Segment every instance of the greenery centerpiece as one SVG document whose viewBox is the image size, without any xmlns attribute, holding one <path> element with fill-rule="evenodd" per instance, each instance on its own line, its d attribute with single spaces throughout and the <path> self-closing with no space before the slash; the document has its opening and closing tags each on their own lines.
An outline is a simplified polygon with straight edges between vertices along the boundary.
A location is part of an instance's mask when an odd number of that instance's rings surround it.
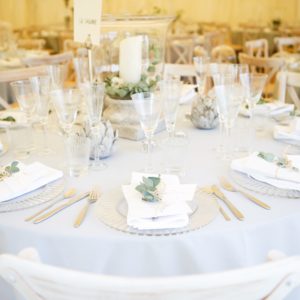
<svg viewBox="0 0 300 300">
<path fill-rule="evenodd" d="M 142 138 L 143 136 L 135 110 L 131 98 L 132 94 L 143 92 L 151 92 L 155 90 L 159 80 L 161 80 L 164 67 L 165 46 L 165 42 L 168 26 L 174 17 L 156 16 L 123 16 L 121 17 L 107 17 L 102 20 L 101 55 L 100 59 L 103 81 L 105 82 L 106 92 L 105 106 L 103 117 L 110 120 L 115 128 L 119 130 L 120 137 L 123 137 L 136 140 Z"/>
</svg>

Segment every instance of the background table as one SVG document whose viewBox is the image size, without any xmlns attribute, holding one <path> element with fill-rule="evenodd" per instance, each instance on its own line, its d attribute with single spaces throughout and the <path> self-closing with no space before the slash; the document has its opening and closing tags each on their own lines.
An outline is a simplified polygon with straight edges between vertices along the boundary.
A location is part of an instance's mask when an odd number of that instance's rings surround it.
<svg viewBox="0 0 300 300">
<path fill-rule="evenodd" d="M 238 194 L 225 192 L 233 203 L 244 213 L 246 219 L 242 222 L 232 217 L 232 222 L 226 222 L 220 214 L 211 224 L 197 231 L 181 235 L 162 237 L 137 236 L 119 232 L 109 228 L 100 222 L 91 210 L 81 227 L 77 229 L 73 228 L 73 222 L 84 202 L 79 203 L 50 219 L 38 225 L 24 222 L 24 218 L 36 212 L 39 208 L 34 208 L 12 213 L 0 214 L 0 252 L 17 253 L 25 247 L 34 247 L 38 249 L 44 262 L 59 266 L 97 273 L 130 276 L 166 276 L 218 271 L 253 265 L 265 261 L 267 252 L 271 249 L 278 249 L 289 255 L 296 255 L 300 253 L 300 242 L 298 238 L 300 231 L 300 199 L 282 199 L 259 195 L 261 199 L 272 206 L 272 211 L 262 209 Z M 218 182 L 219 176 L 228 174 L 227 165 L 216 158 L 217 154 L 214 150 L 219 142 L 219 130 L 196 130 L 184 116 L 189 107 L 185 106 L 180 111 L 178 129 L 183 128 L 189 135 L 190 145 L 186 152 L 187 164 L 187 173 L 181 182 L 188 183 L 196 183 L 200 186 L 206 186 Z M 119 140 L 114 155 L 106 160 L 109 168 L 100 172 L 90 172 L 87 177 L 76 179 L 66 177 L 66 187 L 76 186 L 79 192 L 89 190 L 96 184 L 103 194 L 130 181 L 131 172 L 143 168 L 145 158 L 140 142 Z M 50 133 L 51 147 L 56 150 L 56 154 L 48 158 L 32 157 L 27 161 L 39 160 L 57 168 L 63 167 L 64 161 L 62 137 Z M 266 122 L 268 132 L 265 137 L 258 138 L 254 145 L 256 149 L 281 153 L 286 146 L 271 139 L 271 122 Z M 247 119 L 240 119 L 241 130 L 234 140 L 245 141 L 249 138 L 246 134 Z M 13 300 L 9 294 L 9 289 L 3 284 L 0 288 L 0 299 Z M 13 153 L 1 157 L 1 164 L 13 159 Z M 157 158 L 157 165 L 161 164 L 159 148 L 155 154 Z"/>
</svg>

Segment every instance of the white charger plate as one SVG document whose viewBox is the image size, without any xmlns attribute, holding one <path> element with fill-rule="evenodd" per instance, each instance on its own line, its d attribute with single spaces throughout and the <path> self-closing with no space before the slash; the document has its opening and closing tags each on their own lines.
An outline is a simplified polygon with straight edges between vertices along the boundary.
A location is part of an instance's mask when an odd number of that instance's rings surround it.
<svg viewBox="0 0 300 300">
<path fill-rule="evenodd" d="M 204 192 L 200 190 L 197 191 L 191 206 L 193 212 L 190 216 L 190 220 L 188 226 L 180 228 L 172 229 L 139 230 L 127 225 L 127 205 L 120 187 L 102 195 L 100 200 L 96 203 L 95 211 L 97 218 L 102 222 L 108 226 L 122 232 L 139 235 L 148 236 L 160 236 L 175 235 L 197 230 L 213 221 L 219 212 L 218 206 L 213 195 Z"/>
<path fill-rule="evenodd" d="M 33 191 L 26 194 L 0 203 L 0 213 L 16 211 L 25 209 L 33 207 L 50 201 L 55 200 L 63 194 L 65 183 L 63 179 L 59 179 L 43 186 Z"/>
</svg>

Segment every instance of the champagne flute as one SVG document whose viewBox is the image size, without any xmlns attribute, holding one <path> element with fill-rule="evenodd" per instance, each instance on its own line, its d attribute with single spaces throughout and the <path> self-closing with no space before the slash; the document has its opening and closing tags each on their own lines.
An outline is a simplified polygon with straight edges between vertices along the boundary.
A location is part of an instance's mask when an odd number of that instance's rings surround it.
<svg viewBox="0 0 300 300">
<path fill-rule="evenodd" d="M 84 99 L 86 103 L 89 122 L 91 129 L 93 145 L 93 152 L 94 160 L 91 166 L 92 170 L 101 170 L 105 168 L 107 164 L 100 162 L 102 149 L 101 146 L 102 142 L 101 137 L 100 126 L 103 106 L 105 91 L 105 83 L 96 82 L 94 83 L 86 82 L 81 84 L 81 89 Z"/>
<path fill-rule="evenodd" d="M 220 120 L 224 125 L 227 140 L 226 143 L 224 157 L 226 160 L 232 158 L 231 143 L 231 131 L 234 125 L 241 105 L 244 99 L 245 95 L 244 89 L 241 84 L 236 82 L 236 77 L 234 74 L 230 74 L 217 74 L 213 76 L 215 86 L 214 88 L 216 96 L 217 104 L 217 108 Z"/>
<path fill-rule="evenodd" d="M 36 102 L 36 111 L 38 116 L 39 122 L 42 126 L 43 134 L 43 146 L 40 152 L 42 154 L 46 155 L 52 152 L 48 145 L 47 138 L 47 132 L 46 127 L 48 122 L 49 110 L 49 104 L 50 82 L 50 77 L 46 75 L 47 76 L 36 76 L 29 78 L 35 98 Z"/>
<path fill-rule="evenodd" d="M 23 154 L 27 156 L 34 149 L 32 139 L 32 117 L 34 110 L 35 112 L 36 105 L 35 96 L 31 84 L 29 80 L 21 80 L 19 81 L 15 81 L 10 83 L 16 99 L 19 105 L 21 110 L 25 113 L 27 126 L 28 124 L 29 136 L 31 141 L 28 146 L 22 147 L 22 149 L 20 149 L 19 154 L 23 155 Z"/>
<path fill-rule="evenodd" d="M 145 172 L 153 172 L 152 155 L 152 146 L 151 148 L 153 136 L 157 127 L 158 123 L 161 113 L 161 97 L 156 94 L 148 92 L 143 92 L 131 95 L 134 105 L 134 106 L 138 115 L 141 126 L 144 132 L 145 136 L 147 140 L 147 163 L 145 168 Z"/>
<path fill-rule="evenodd" d="M 243 73 L 245 74 L 240 74 L 240 81 L 243 86 L 245 89 L 245 100 L 248 107 L 249 114 L 250 126 L 252 132 L 251 136 L 254 136 L 255 132 L 255 116 L 254 109 L 256 105 L 259 101 L 261 97 L 262 93 L 268 77 L 267 74 L 257 73 Z"/>
<path fill-rule="evenodd" d="M 172 137 L 174 134 L 179 103 L 181 92 L 181 84 L 180 80 L 176 79 L 167 79 L 162 81 L 161 81 L 159 85 L 160 89 L 160 93 L 163 100 L 163 108 L 165 121 L 167 130 L 169 137 Z"/>
</svg>

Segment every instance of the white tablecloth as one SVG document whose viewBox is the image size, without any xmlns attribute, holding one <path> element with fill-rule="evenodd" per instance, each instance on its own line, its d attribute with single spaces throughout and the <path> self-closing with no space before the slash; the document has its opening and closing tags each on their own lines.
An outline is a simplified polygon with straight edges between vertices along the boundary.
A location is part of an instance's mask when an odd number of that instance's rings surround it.
<svg viewBox="0 0 300 300">
<path fill-rule="evenodd" d="M 34 208 L 12 213 L 3 213 L 0 217 L 0 252 L 18 253 L 22 248 L 32 246 L 37 248 L 44 262 L 59 266 L 92 272 L 129 276 L 165 276 L 225 270 L 253 265 L 265 261 L 266 253 L 271 249 L 278 249 L 289 255 L 300 255 L 300 199 L 282 199 L 259 195 L 260 199 L 271 205 L 272 210 L 268 211 L 261 208 L 237 194 L 224 192 L 230 199 L 245 215 L 245 220 L 241 222 L 232 217 L 232 222 L 226 222 L 220 214 L 211 224 L 197 231 L 177 236 L 161 237 L 136 236 L 119 232 L 109 228 L 100 222 L 91 210 L 81 227 L 74 229 L 73 222 L 84 202 L 79 203 L 50 219 L 38 225 L 24 222 L 24 218 L 36 212 L 38 208 Z M 228 172 L 227 166 L 218 159 L 214 150 L 219 142 L 219 130 L 198 130 L 192 127 L 190 121 L 184 119 L 182 108 L 177 129 L 184 128 L 189 135 L 190 145 L 186 152 L 187 164 L 187 173 L 181 182 L 188 183 L 196 183 L 203 187 L 218 182 L 218 177 Z M 106 160 L 108 169 L 98 172 L 90 172 L 88 176 L 80 179 L 66 178 L 67 187 L 75 186 L 81 191 L 85 191 L 96 185 L 104 193 L 130 181 L 131 171 L 142 169 L 145 159 L 140 142 L 119 140 L 114 155 Z M 39 160 L 55 167 L 62 167 L 64 162 L 62 138 L 51 134 L 51 147 L 57 151 L 56 155 L 46 158 L 31 157 L 28 161 Z M 267 137 L 258 138 L 255 145 L 257 150 L 281 152 L 286 145 L 272 140 L 270 128 Z M 7 287 L 0 287 L 0 299 L 10 300 Z M 10 154 L 1 158 L 1 163 L 9 161 L 14 156 Z M 235 139 L 241 141 L 249 139 L 245 135 L 240 135 Z M 155 155 L 159 158 L 161 153 L 158 149 Z M 157 159 L 158 166 L 162 160 Z"/>
</svg>

